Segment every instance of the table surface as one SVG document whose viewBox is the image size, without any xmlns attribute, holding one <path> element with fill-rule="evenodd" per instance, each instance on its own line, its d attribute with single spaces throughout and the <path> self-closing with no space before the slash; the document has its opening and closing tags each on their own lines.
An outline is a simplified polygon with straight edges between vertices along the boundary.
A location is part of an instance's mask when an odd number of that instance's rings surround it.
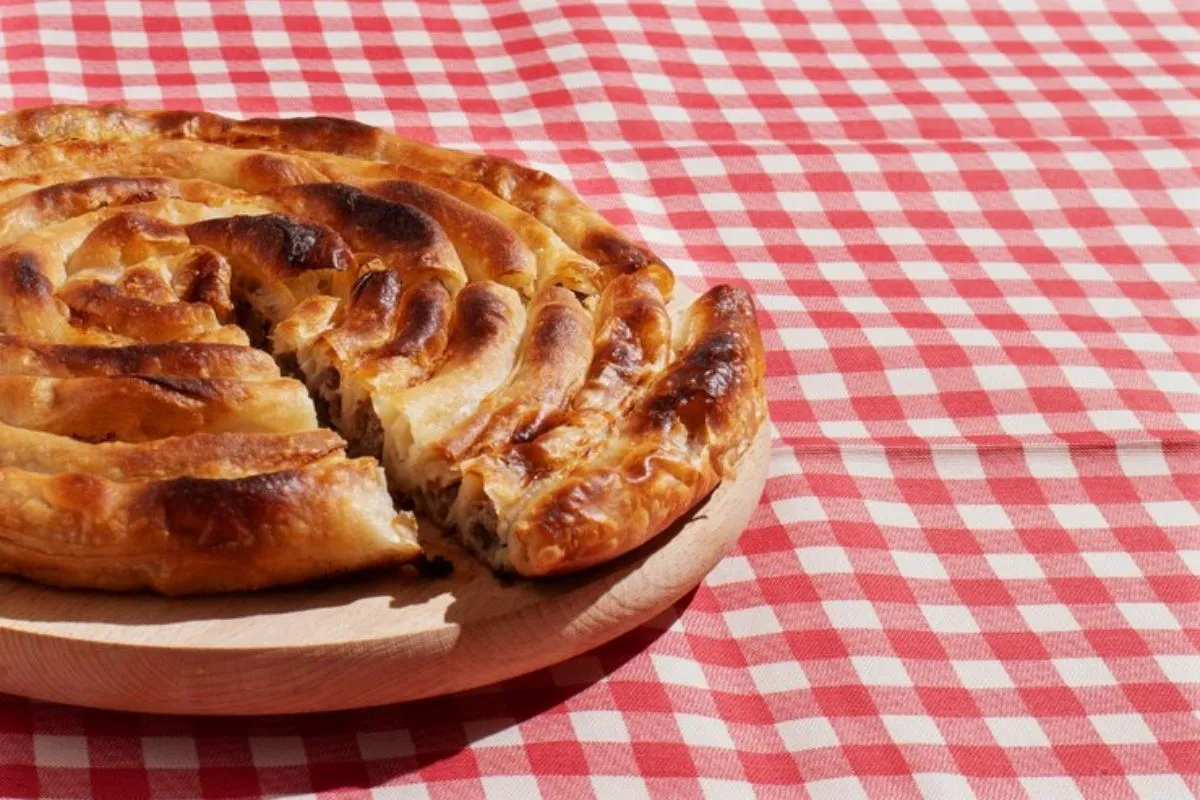
<svg viewBox="0 0 1200 800">
<path fill-rule="evenodd" d="M 0 4 L 0 106 L 102 100 L 270 115 L 314 112 L 353 117 L 419 137 L 516 156 L 568 180 L 593 204 L 649 244 L 693 287 L 732 281 L 757 293 L 768 351 L 771 412 L 777 434 L 767 492 L 737 550 L 675 610 L 604 648 L 546 671 L 473 693 L 386 708 L 294 718 L 196 719 L 110 714 L 0 697 L 0 796 L 171 798 L 307 795 L 335 798 L 604 797 L 743 798 L 1189 797 L 1200 791 L 1200 251 L 1200 13 L 1153 0 L 1096 11 L 1090 5 L 923 3 L 828 7 L 822 3 L 509 1 L 490 4 L 14 2 Z"/>
</svg>

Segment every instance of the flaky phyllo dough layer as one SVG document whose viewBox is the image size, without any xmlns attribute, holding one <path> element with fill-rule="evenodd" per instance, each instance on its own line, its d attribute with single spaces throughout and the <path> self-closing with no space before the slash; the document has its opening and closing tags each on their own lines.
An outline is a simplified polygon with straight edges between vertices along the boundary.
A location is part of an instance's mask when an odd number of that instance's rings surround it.
<svg viewBox="0 0 1200 800">
<path fill-rule="evenodd" d="M 0 569 L 60 585 L 179 594 L 251 589 L 412 560 L 419 554 L 413 515 L 394 506 L 415 504 L 496 569 L 534 576 L 567 572 L 611 559 L 666 529 L 728 476 L 764 420 L 763 353 L 752 301 L 738 288 L 715 287 L 673 318 L 666 305 L 674 289 L 672 272 L 548 175 L 502 159 L 441 149 L 348 121 L 322 118 L 237 121 L 201 113 L 56 106 L 0 115 Z"/>
</svg>

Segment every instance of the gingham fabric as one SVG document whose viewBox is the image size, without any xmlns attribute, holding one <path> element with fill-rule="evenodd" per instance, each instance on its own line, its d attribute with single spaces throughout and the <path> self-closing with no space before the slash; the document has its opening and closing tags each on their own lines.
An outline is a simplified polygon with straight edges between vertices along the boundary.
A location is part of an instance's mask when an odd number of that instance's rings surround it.
<svg viewBox="0 0 1200 800">
<path fill-rule="evenodd" d="M 8 698 L 0 700 L 0 796 L 207 799 L 289 794 L 338 798 L 604 797 L 725 798 L 1188 798 L 1200 791 L 1200 232 L 1200 7 L 1150 1 L 1098 10 L 1095 3 L 900 3 L 608 2 L 525 0 L 488 4 L 0 2 L 0 105 L 28 106 L 58 100 L 200 107 L 231 114 L 335 113 L 449 144 L 514 155 L 570 181 L 591 203 L 650 244 L 693 287 L 724 280 L 751 287 L 762 307 L 775 438 L 768 490 L 737 550 L 673 612 L 598 651 L 497 687 L 403 706 L 297 718 L 183 719 L 85 711 Z"/>
</svg>

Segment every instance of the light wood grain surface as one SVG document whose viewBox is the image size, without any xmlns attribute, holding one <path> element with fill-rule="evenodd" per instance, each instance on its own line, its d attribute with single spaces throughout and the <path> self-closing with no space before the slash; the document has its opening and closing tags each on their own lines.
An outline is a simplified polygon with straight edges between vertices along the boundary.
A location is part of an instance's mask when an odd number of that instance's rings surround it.
<svg viewBox="0 0 1200 800">
<path fill-rule="evenodd" d="M 756 506 L 765 481 L 769 456 L 769 425 L 764 425 L 733 480 L 725 482 L 679 526 L 611 564 L 567 578 L 538 582 L 501 580 L 430 530 L 424 531 L 432 551 L 445 553 L 457 565 L 453 576 L 443 579 L 419 578 L 410 569 L 316 587 L 229 596 L 181 599 L 54 590 L 13 579 L 0 579 L 0 691 L 71 704 L 159 713 L 266 714 L 351 708 L 426 697 L 476 687 L 542 668 L 598 646 L 655 616 L 699 583 L 736 540 Z"/>
</svg>

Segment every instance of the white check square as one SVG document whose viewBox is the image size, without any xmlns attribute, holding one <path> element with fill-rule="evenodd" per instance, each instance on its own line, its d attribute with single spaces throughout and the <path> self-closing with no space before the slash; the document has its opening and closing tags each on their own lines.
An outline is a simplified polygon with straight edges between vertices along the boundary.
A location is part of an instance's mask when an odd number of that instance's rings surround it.
<svg viewBox="0 0 1200 800">
<path fill-rule="evenodd" d="M 1141 715 L 1136 714 L 1117 714 L 1089 715 L 1090 720 L 1104 742 L 1108 744 L 1154 744 L 1157 739 Z"/>
<path fill-rule="evenodd" d="M 727 749 L 734 749 L 734 742 L 725 723 L 721 719 L 694 714 L 678 713 L 673 716 L 680 729 L 681 736 L 685 744 L 697 747 L 707 747 Z"/>
<path fill-rule="evenodd" d="M 631 737 L 623 716 L 619 711 L 603 710 L 591 710 L 589 711 L 572 711 L 568 715 L 578 741 L 594 742 L 630 742 Z"/>
<path fill-rule="evenodd" d="M 838 736 L 828 720 L 822 716 L 779 722 L 775 726 L 787 751 L 795 752 L 832 747 L 837 747 L 840 743 Z"/>
<path fill-rule="evenodd" d="M 805 573 L 810 575 L 823 574 L 853 574 L 853 566 L 844 548 L 836 546 L 800 547 L 796 552 L 802 568 Z"/>
<path fill-rule="evenodd" d="M 782 628 L 772 607 L 764 605 L 750 608 L 725 612 L 723 616 L 730 631 L 735 638 L 744 638 L 781 633 Z"/>
<path fill-rule="evenodd" d="M 985 557 L 996 576 L 1003 580 L 1039 580 L 1045 578 L 1045 574 L 1034 555 L 1026 553 L 1007 553 L 1005 554 L 987 554 Z"/>
<path fill-rule="evenodd" d="M 996 741 L 1001 747 L 1046 747 L 1050 744 L 1044 730 L 1035 718 L 1027 717 L 986 717 L 984 720 Z"/>
<path fill-rule="evenodd" d="M 891 738 L 896 744 L 923 744 L 940 745 L 945 744 L 945 740 L 937 726 L 936 722 L 933 718 L 923 715 L 882 715 L 881 719 Z"/>
<path fill-rule="evenodd" d="M 1016 606 L 1031 631 L 1042 633 L 1077 631 L 1081 628 L 1067 606 L 1060 604 L 1031 604 Z"/>
<path fill-rule="evenodd" d="M 1117 685 L 1117 680 L 1103 659 L 1091 657 L 1053 659 L 1052 663 L 1067 686 L 1074 687 L 1110 685 Z"/>
<path fill-rule="evenodd" d="M 964 687 L 970 689 L 1012 688 L 1014 684 L 1002 663 L 994 660 L 978 659 L 974 660 L 955 660 L 951 662 L 954 670 Z"/>
<path fill-rule="evenodd" d="M 1181 626 L 1178 620 L 1167 605 L 1159 602 L 1118 602 L 1117 606 L 1132 628 L 1139 630 L 1179 630 Z"/>
<path fill-rule="evenodd" d="M 851 661 L 863 684 L 870 686 L 912 686 L 913 682 L 900 658 L 880 656 L 852 656 Z"/>
<path fill-rule="evenodd" d="M 892 551 L 892 556 L 901 575 L 907 578 L 939 580 L 947 580 L 948 576 L 940 558 L 933 553 L 906 551 Z"/>
<path fill-rule="evenodd" d="M 870 601 L 852 600 L 828 600 L 821 604 L 834 629 L 882 629 L 882 625 Z"/>
<path fill-rule="evenodd" d="M 34 734 L 33 739 L 34 759 L 38 767 L 88 768 L 90 764 L 87 738 L 83 736 Z"/>
<path fill-rule="evenodd" d="M 1085 552 L 1080 555 L 1088 565 L 1093 574 L 1099 578 L 1141 578 L 1143 574 L 1136 562 L 1130 554 L 1125 552 L 1110 551 L 1112 552 Z"/>
<path fill-rule="evenodd" d="M 754 665 L 747 667 L 757 690 L 762 694 L 768 694 L 793 691 L 808 688 L 809 683 L 805 674 L 799 663 L 794 660 L 764 664 Z"/>
<path fill-rule="evenodd" d="M 920 608 L 930 629 L 936 633 L 978 633 L 980 629 L 969 609 L 963 606 L 920 604 Z"/>
</svg>

